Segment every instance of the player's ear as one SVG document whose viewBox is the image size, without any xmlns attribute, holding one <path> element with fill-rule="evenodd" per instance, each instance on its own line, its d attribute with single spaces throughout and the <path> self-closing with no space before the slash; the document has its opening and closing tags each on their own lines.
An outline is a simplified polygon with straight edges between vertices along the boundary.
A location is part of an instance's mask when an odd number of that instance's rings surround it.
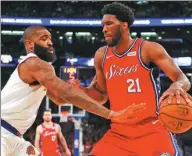
<svg viewBox="0 0 192 156">
<path fill-rule="evenodd" d="M 30 40 L 25 40 L 24 43 L 25 43 L 25 47 L 28 53 L 29 52 L 33 52 L 34 50 L 34 42 L 33 42 Z"/>
<path fill-rule="evenodd" d="M 124 31 L 128 29 L 128 23 L 126 22 L 121 22 L 121 31 Z"/>
</svg>

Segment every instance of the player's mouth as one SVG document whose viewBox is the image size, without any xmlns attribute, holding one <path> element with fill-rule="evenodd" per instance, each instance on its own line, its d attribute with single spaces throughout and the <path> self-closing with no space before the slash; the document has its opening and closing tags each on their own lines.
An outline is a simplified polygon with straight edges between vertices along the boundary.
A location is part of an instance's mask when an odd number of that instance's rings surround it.
<svg viewBox="0 0 192 156">
<path fill-rule="evenodd" d="M 106 41 L 112 40 L 112 36 L 106 35 L 108 36 L 104 36 Z"/>
<path fill-rule="evenodd" d="M 51 49 L 50 47 L 48 51 L 53 54 L 54 52 L 54 48 L 52 46 Z"/>
<path fill-rule="evenodd" d="M 112 38 L 112 36 L 110 35 L 104 35 L 104 38 L 107 39 Z"/>
</svg>

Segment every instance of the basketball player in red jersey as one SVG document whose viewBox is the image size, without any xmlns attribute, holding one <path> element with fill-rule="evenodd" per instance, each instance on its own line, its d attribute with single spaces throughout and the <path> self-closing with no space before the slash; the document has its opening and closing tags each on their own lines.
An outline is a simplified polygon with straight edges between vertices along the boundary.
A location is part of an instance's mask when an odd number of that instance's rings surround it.
<svg viewBox="0 0 192 156">
<path fill-rule="evenodd" d="M 146 102 L 147 106 L 145 111 L 135 113 L 137 118 L 134 124 L 119 124 L 112 122 L 111 124 L 111 128 L 104 136 L 94 147 L 90 155 L 93 156 L 169 156 L 180 156 L 181 154 L 173 137 L 161 124 L 158 120 L 158 103 L 160 102 L 169 95 L 169 104 L 173 96 L 176 95 L 178 104 L 180 101 L 180 96 L 183 96 L 188 103 L 190 96 L 186 92 L 191 86 L 188 79 L 175 63 L 172 58 L 168 55 L 165 49 L 159 44 L 154 42 L 146 41 L 141 38 L 132 39 L 129 30 L 134 21 L 134 15 L 130 8 L 120 3 L 115 2 L 104 6 L 102 11 L 103 15 L 102 23 L 105 40 L 108 45 L 100 48 L 97 51 L 94 58 L 94 63 L 96 71 L 96 76 L 91 85 L 87 88 L 82 88 L 77 81 L 70 82 L 78 86 L 90 96 L 102 104 L 104 104 L 109 96 L 110 106 L 111 109 L 117 111 L 126 108 L 129 104 L 134 102 L 138 103 L 142 102 Z M 173 82 L 167 91 L 165 91 L 159 102 L 159 95 L 160 91 L 156 79 L 153 74 L 155 69 L 154 67 L 159 67 Z"/>
<path fill-rule="evenodd" d="M 61 156 L 61 154 L 59 148 L 58 140 L 59 140 L 65 151 L 65 156 L 71 156 L 71 154 L 69 150 L 65 139 L 63 135 L 62 136 L 61 127 L 57 124 L 52 122 L 52 118 L 51 111 L 49 110 L 45 110 L 43 114 L 43 118 L 44 122 L 40 125 L 37 127 L 36 132 L 35 143 L 35 147 L 40 151 L 42 156 Z"/>
</svg>

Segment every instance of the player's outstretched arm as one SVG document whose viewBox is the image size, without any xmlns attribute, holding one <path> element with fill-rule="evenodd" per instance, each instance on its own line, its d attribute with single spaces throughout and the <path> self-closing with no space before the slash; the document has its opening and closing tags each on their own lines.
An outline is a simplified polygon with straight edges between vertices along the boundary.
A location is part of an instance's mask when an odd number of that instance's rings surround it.
<svg viewBox="0 0 192 156">
<path fill-rule="evenodd" d="M 108 118 L 110 114 L 110 110 L 100 105 L 94 100 L 91 98 L 84 92 L 78 88 L 74 87 L 71 84 L 67 83 L 56 76 L 52 65 L 38 58 L 30 58 L 32 59 L 28 59 L 25 63 L 31 76 L 35 79 L 41 84 L 46 87 L 49 92 L 54 96 L 59 99 L 60 98 L 64 100 L 68 101 L 78 107 L 86 110 L 92 113 L 96 114 L 105 118 Z"/>
<path fill-rule="evenodd" d="M 88 96 L 85 92 L 80 89 L 75 87 L 71 84 L 67 83 L 56 76 L 52 65 L 38 58 L 30 58 L 24 62 L 27 67 L 28 70 L 30 75 L 42 85 L 46 87 L 48 91 L 52 93 L 55 97 L 68 101 L 74 105 L 82 109 L 108 119 L 110 118 L 113 122 L 127 122 L 127 118 L 134 115 L 133 114 L 133 109 L 135 113 L 136 112 L 145 109 L 145 104 L 140 104 L 134 105 L 131 107 L 127 108 L 124 110 L 118 112 L 114 112 L 108 109 L 101 105 L 93 99 Z"/>
<path fill-rule="evenodd" d="M 78 80 L 72 80 L 68 81 L 75 85 L 81 89 L 86 93 L 92 98 L 94 99 L 101 104 L 105 104 L 108 99 L 108 97 L 106 89 L 106 84 L 103 72 L 102 66 L 102 62 L 104 55 L 105 47 L 100 47 L 96 52 L 94 59 L 94 65 L 96 72 L 96 74 L 91 83 L 88 87 L 84 87 L 80 86 L 80 84 Z"/>
<path fill-rule="evenodd" d="M 70 102 L 64 99 L 59 98 L 61 97 L 57 97 L 53 94 L 55 93 L 52 93 L 52 92 L 48 90 L 46 96 L 54 102 L 55 104 L 60 105 L 70 103 Z"/>
<path fill-rule="evenodd" d="M 149 60 L 153 62 L 170 78 L 173 82 L 169 89 L 164 93 L 160 100 L 160 102 L 166 97 L 169 95 L 169 103 L 174 95 L 176 95 L 177 101 L 180 101 L 180 95 L 181 95 L 185 98 L 187 102 L 190 102 L 188 96 L 189 95 L 185 92 L 188 91 L 190 89 L 191 85 L 189 81 L 185 75 L 181 70 L 176 64 L 173 59 L 169 56 L 165 49 L 159 44 L 154 42 L 144 42 L 143 49 L 147 51 L 147 53 Z"/>
</svg>

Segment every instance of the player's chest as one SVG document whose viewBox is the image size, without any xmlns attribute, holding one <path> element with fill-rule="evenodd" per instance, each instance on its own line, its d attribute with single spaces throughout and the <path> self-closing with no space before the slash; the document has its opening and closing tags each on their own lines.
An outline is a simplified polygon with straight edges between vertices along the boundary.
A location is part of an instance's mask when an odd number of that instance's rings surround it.
<svg viewBox="0 0 192 156">
<path fill-rule="evenodd" d="M 51 129 L 43 129 L 41 134 L 43 138 L 44 137 L 48 137 L 57 136 L 57 132 L 55 128 Z"/>
</svg>

